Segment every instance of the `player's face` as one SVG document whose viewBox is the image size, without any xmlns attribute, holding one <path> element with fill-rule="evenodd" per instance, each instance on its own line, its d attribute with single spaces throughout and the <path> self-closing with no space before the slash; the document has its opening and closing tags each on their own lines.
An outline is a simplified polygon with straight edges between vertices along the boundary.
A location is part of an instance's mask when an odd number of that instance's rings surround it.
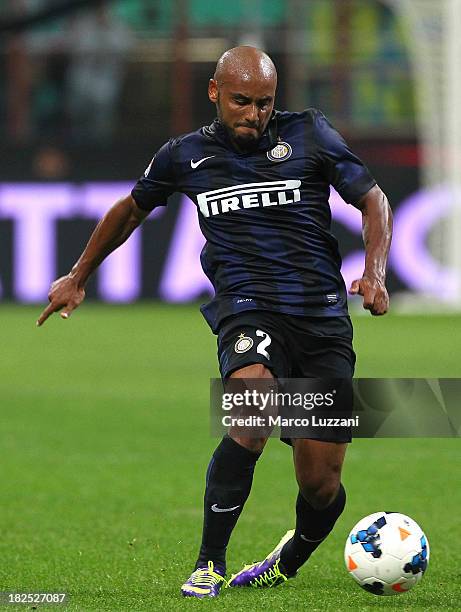
<svg viewBox="0 0 461 612">
<path fill-rule="evenodd" d="M 250 79 L 246 80 L 234 78 L 219 84 L 213 79 L 210 80 L 209 91 L 209 99 L 216 104 L 218 117 L 221 122 L 227 129 L 234 143 L 241 149 L 251 149 L 257 142 L 264 132 L 270 119 L 273 110 L 276 84 L 274 79 Z"/>
</svg>

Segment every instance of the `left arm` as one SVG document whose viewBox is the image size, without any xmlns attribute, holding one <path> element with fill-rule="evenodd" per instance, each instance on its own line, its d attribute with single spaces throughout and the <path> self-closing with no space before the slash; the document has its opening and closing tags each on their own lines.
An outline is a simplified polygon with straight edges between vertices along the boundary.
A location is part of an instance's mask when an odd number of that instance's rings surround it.
<svg viewBox="0 0 461 612">
<path fill-rule="evenodd" d="M 392 213 L 386 196 L 376 184 L 360 200 L 357 205 L 362 213 L 362 232 L 365 248 L 365 268 L 361 279 L 354 280 L 348 292 L 352 295 L 358 294 L 363 296 L 363 308 L 370 310 L 372 315 L 382 315 L 386 313 L 389 307 L 389 297 L 385 285 L 387 260 L 392 236 Z"/>
</svg>

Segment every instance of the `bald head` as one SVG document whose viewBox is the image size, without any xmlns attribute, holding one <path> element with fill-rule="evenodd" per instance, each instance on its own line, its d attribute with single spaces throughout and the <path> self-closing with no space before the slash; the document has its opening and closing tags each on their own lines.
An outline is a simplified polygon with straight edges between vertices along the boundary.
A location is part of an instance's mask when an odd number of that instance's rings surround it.
<svg viewBox="0 0 461 612">
<path fill-rule="evenodd" d="M 259 49 L 249 46 L 239 46 L 226 51 L 219 59 L 217 63 L 214 78 L 219 85 L 231 79 L 239 79 L 243 81 L 249 81 L 254 79 L 272 82 L 276 85 L 277 79 L 277 74 L 276 69 L 270 57 L 265 53 Z"/>
<path fill-rule="evenodd" d="M 239 46 L 226 51 L 218 60 L 214 76 L 210 81 L 208 91 L 209 98 L 216 106 L 219 120 L 227 130 L 235 147 L 240 150 L 247 150 L 255 147 L 265 131 L 272 114 L 277 83 L 277 73 L 274 65 L 269 56 L 257 48 L 248 46 Z"/>
</svg>

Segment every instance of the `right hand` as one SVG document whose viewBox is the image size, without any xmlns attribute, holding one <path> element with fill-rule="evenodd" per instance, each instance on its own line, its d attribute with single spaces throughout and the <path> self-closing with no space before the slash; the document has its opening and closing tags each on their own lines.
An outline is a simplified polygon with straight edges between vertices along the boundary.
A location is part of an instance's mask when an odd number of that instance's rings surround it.
<svg viewBox="0 0 461 612">
<path fill-rule="evenodd" d="M 37 326 L 41 326 L 48 318 L 52 314 L 62 309 L 60 315 L 63 319 L 67 319 L 73 310 L 77 308 L 85 298 L 85 291 L 83 287 L 79 287 L 75 279 L 68 274 L 56 280 L 52 283 L 48 297 L 50 303 L 43 311 L 37 321 Z"/>
</svg>

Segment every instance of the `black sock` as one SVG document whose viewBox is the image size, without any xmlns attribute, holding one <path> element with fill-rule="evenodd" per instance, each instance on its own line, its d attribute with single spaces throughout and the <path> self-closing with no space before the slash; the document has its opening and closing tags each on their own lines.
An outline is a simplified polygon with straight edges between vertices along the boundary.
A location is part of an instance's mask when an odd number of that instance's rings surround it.
<svg viewBox="0 0 461 612">
<path fill-rule="evenodd" d="M 202 542 L 198 559 L 195 567 L 206 567 L 209 560 L 213 561 L 219 572 L 225 573 L 225 557 L 227 545 L 236 523 L 250 492 L 255 465 L 261 453 L 251 452 L 226 435 L 216 449 L 208 467 L 204 500 L 204 517 Z"/>
<path fill-rule="evenodd" d="M 341 483 L 336 499 L 327 507 L 319 510 L 314 509 L 304 498 L 299 492 L 296 505 L 296 526 L 295 533 L 292 539 L 285 544 L 281 552 L 281 563 L 288 575 L 292 575 L 305 563 L 312 553 L 328 535 L 332 530 L 336 521 L 341 514 L 345 506 L 346 498 L 345 489 Z"/>
</svg>

